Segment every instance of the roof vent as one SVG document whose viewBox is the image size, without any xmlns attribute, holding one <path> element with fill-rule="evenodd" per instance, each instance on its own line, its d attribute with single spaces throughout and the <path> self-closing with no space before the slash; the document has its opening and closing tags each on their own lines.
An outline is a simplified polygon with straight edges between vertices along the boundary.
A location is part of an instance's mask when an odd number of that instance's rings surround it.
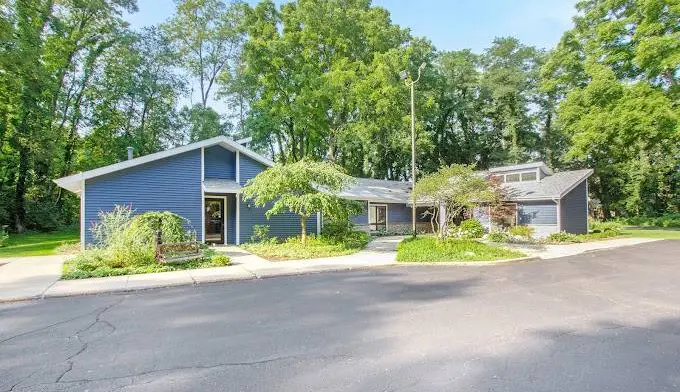
<svg viewBox="0 0 680 392">
<path fill-rule="evenodd" d="M 133 159 L 133 154 L 134 148 L 130 146 L 131 147 L 127 147 L 127 159 L 129 160 Z"/>
</svg>

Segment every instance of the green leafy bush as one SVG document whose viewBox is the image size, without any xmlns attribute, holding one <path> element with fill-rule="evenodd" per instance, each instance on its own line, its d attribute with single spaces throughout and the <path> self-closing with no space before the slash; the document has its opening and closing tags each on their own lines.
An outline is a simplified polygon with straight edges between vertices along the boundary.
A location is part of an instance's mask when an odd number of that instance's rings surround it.
<svg viewBox="0 0 680 392">
<path fill-rule="evenodd" d="M 329 237 L 338 238 L 342 237 L 351 232 L 354 231 L 354 224 L 348 219 L 335 219 L 331 220 L 328 220 L 323 223 L 322 231 L 322 235 Z"/>
<path fill-rule="evenodd" d="M 476 219 L 472 218 L 464 221 L 460 224 L 459 231 L 459 237 L 466 239 L 474 239 L 481 238 L 484 234 L 484 228 L 480 221 Z"/>
<path fill-rule="evenodd" d="M 515 236 L 522 237 L 528 240 L 531 240 L 534 233 L 534 229 L 531 227 L 523 225 L 518 225 L 516 226 L 512 226 L 509 231 L 512 236 Z"/>
<path fill-rule="evenodd" d="M 563 232 L 552 233 L 545 238 L 545 242 L 556 243 L 573 243 L 582 242 L 582 239 L 576 235 L 562 231 Z"/>
<path fill-rule="evenodd" d="M 496 230 L 492 231 L 488 234 L 487 239 L 492 242 L 509 242 L 510 238 L 509 234 L 505 231 L 501 230 Z"/>
<path fill-rule="evenodd" d="M 0 247 L 2 247 L 4 243 L 9 237 L 9 235 L 6 229 L 6 226 L 0 226 Z"/>
<path fill-rule="evenodd" d="M 214 266 L 227 266 L 231 264 L 231 261 L 229 257 L 223 254 L 219 253 L 210 257 L 210 263 Z"/>
<path fill-rule="evenodd" d="M 590 221 L 590 233 L 612 233 L 619 236 L 623 231 L 623 226 L 620 222 L 612 221 L 608 221 L 604 222 L 600 221 Z"/>
<path fill-rule="evenodd" d="M 658 216 L 651 216 L 629 217 L 622 217 L 617 220 L 621 222 L 626 225 L 641 226 L 671 227 L 680 228 L 680 213 L 668 213 Z"/>
<path fill-rule="evenodd" d="M 92 234 L 93 239 L 96 246 L 102 248 L 106 248 L 119 237 L 128 226 L 133 215 L 133 209 L 129 206 L 116 205 L 110 212 L 99 211 L 98 216 L 98 221 L 93 224 L 90 230 Z"/>
<path fill-rule="evenodd" d="M 265 242 L 269 240 L 270 238 L 270 226 L 268 225 L 254 225 L 253 228 L 253 233 L 251 236 L 251 242 Z"/>
</svg>

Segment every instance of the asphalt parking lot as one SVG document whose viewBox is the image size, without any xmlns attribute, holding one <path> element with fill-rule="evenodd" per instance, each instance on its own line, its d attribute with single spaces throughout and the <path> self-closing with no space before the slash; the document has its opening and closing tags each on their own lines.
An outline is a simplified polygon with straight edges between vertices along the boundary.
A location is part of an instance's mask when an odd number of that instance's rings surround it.
<svg viewBox="0 0 680 392">
<path fill-rule="evenodd" d="M 0 391 L 415 391 L 680 391 L 680 241 L 662 241 L 546 261 L 481 267 L 445 267 L 417 266 L 318 274 L 136 292 L 131 294 L 89 296 L 0 304 Z"/>
</svg>

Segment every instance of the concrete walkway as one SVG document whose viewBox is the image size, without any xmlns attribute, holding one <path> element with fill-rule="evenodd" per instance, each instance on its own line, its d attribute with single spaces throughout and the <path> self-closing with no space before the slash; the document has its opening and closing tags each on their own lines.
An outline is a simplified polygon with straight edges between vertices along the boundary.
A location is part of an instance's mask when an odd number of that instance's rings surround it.
<svg viewBox="0 0 680 392">
<path fill-rule="evenodd" d="M 0 266 L 0 302 L 9 301 L 101 293 L 120 292 L 184 285 L 196 285 L 217 282 L 256 279 L 290 275 L 380 267 L 395 265 L 396 245 L 405 237 L 380 237 L 371 242 L 365 250 L 351 255 L 304 260 L 295 260 L 271 262 L 233 246 L 218 247 L 217 250 L 231 256 L 232 266 L 113 277 L 72 280 L 59 280 L 65 256 L 50 256 L 3 259 L 6 264 Z M 546 245 L 542 246 L 506 245 L 510 247 L 522 250 L 530 256 L 548 259 L 578 254 L 589 251 L 606 249 L 639 244 L 656 240 L 650 239 L 627 238 L 571 245 Z"/>
</svg>

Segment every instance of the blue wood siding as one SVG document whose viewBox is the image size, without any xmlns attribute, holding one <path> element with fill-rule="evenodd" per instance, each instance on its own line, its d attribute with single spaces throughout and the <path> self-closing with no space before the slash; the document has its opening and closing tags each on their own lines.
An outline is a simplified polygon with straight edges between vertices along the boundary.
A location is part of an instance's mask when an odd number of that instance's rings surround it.
<svg viewBox="0 0 680 392">
<path fill-rule="evenodd" d="M 245 243 L 249 242 L 253 233 L 253 226 L 258 225 L 267 225 L 270 227 L 269 232 L 271 236 L 282 239 L 299 235 L 301 231 L 299 217 L 291 213 L 285 213 L 274 215 L 269 219 L 266 218 L 265 213 L 268 209 L 267 207 L 255 207 L 252 201 L 246 202 L 240 199 L 240 243 Z M 317 218 L 316 214 L 309 217 L 306 227 L 308 235 L 316 235 Z"/>
<path fill-rule="evenodd" d="M 582 234 L 587 233 L 587 206 L 586 179 L 577 186 L 561 199 L 560 203 L 561 215 L 561 230 L 569 233 L 578 234 Z"/>
<path fill-rule="evenodd" d="M 472 215 L 475 218 L 480 221 L 481 224 L 489 231 L 491 227 L 491 218 L 489 214 L 489 206 L 484 205 L 480 206 L 474 207 Z"/>
<path fill-rule="evenodd" d="M 397 203 L 387 203 L 387 214 L 388 226 L 392 224 L 405 223 L 411 223 L 412 219 L 412 211 L 410 207 L 405 204 Z"/>
<path fill-rule="evenodd" d="M 244 154 L 240 154 L 239 160 L 240 172 L 240 184 L 243 185 L 247 183 L 247 181 L 253 178 L 262 171 L 267 169 L 267 166 L 249 157 Z"/>
<path fill-rule="evenodd" d="M 227 236 L 226 240 L 228 244 L 236 244 L 236 198 L 235 194 L 226 194 L 227 200 L 227 223 L 226 221 L 227 229 Z"/>
<path fill-rule="evenodd" d="M 204 149 L 204 172 L 205 178 L 215 178 L 220 179 L 235 180 L 235 153 L 220 146 L 213 146 Z"/>
<path fill-rule="evenodd" d="M 201 182 L 201 160 L 200 149 L 181 154 L 87 180 L 85 186 L 85 244 L 92 244 L 91 224 L 97 220 L 99 211 L 111 211 L 115 205 L 130 205 L 138 213 L 149 211 L 171 211 L 189 220 L 188 229 L 196 231 L 199 239 L 201 239 L 201 199 L 202 195 Z"/>
<path fill-rule="evenodd" d="M 557 224 L 557 207 L 556 203 L 550 200 L 545 201 L 531 202 L 522 202 L 518 204 L 519 225 L 553 225 Z"/>
</svg>

